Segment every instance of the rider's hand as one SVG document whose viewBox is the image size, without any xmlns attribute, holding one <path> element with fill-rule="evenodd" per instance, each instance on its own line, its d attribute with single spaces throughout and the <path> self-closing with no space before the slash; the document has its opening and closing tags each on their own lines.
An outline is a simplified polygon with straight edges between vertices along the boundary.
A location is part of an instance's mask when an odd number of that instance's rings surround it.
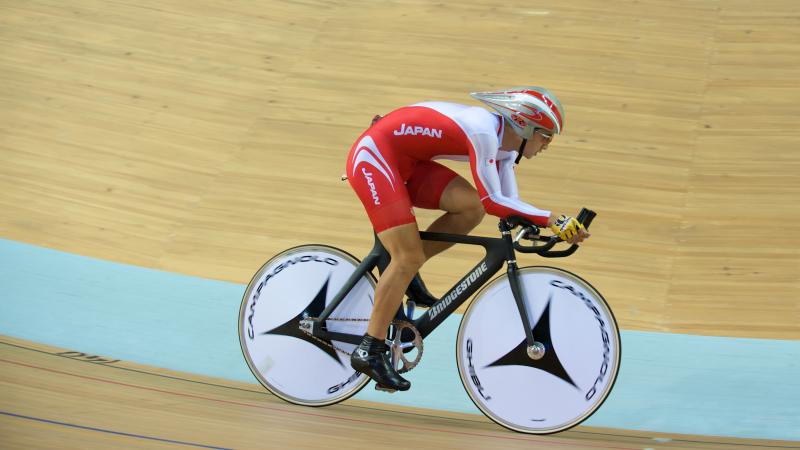
<svg viewBox="0 0 800 450">
<path fill-rule="evenodd" d="M 581 242 L 585 239 L 589 237 L 589 233 L 585 229 L 581 223 L 577 221 L 574 217 L 568 216 L 561 214 L 550 226 L 551 230 L 563 240 L 568 242 L 571 244 L 576 244 Z"/>
</svg>

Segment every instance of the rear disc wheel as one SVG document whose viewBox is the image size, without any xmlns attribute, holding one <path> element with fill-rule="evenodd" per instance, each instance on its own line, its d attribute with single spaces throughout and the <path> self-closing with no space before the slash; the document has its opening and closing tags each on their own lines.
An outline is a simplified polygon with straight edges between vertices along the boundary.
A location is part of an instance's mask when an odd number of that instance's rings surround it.
<svg viewBox="0 0 800 450">
<path fill-rule="evenodd" d="M 359 263 L 355 257 L 337 248 L 323 245 L 304 245 L 286 250 L 269 260 L 255 275 L 247 287 L 241 304 L 239 316 L 239 335 L 242 352 L 250 369 L 259 382 L 272 393 L 288 402 L 309 406 L 324 406 L 343 401 L 356 393 L 369 382 L 369 378 L 351 368 L 348 354 L 355 348 L 354 344 L 336 341 L 325 341 L 311 336 L 300 330 L 300 321 L 309 317 L 318 317 L 355 270 Z M 330 319 L 369 319 L 373 306 L 375 280 L 371 273 L 367 273 L 358 282 L 332 314 Z M 327 320 L 326 326 L 329 331 L 361 336 L 366 333 L 368 322 L 364 320 L 354 321 Z"/>
</svg>

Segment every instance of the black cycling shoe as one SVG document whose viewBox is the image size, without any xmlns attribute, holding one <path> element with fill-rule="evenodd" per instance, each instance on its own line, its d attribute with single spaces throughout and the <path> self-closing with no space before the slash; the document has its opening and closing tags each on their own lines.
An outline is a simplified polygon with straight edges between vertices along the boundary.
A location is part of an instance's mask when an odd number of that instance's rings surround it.
<svg viewBox="0 0 800 450">
<path fill-rule="evenodd" d="M 414 301 L 415 304 L 419 306 L 431 307 L 438 299 L 428 291 L 418 272 L 410 283 L 407 289 L 406 294 L 410 300 Z"/>
<path fill-rule="evenodd" d="M 377 389 L 382 390 L 396 390 L 405 391 L 411 388 L 410 382 L 401 377 L 389 362 L 388 348 L 383 341 L 376 339 L 369 335 L 365 335 L 361 343 L 354 351 L 351 355 L 351 366 L 357 371 L 366 374 L 378 384 Z"/>
</svg>

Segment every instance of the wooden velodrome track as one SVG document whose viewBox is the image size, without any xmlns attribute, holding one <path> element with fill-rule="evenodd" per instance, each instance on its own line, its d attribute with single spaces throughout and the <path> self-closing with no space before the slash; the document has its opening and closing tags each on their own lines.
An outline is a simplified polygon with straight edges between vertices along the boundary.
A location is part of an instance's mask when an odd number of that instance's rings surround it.
<svg viewBox="0 0 800 450">
<path fill-rule="evenodd" d="M 0 237 L 102 259 L 243 284 L 270 254 L 305 242 L 324 242 L 363 255 L 371 245 L 371 230 L 358 200 L 340 180 L 348 148 L 376 113 L 424 100 L 470 102 L 469 91 L 536 83 L 554 90 L 567 108 L 566 132 L 544 154 L 519 166 L 521 197 L 542 208 L 573 212 L 586 205 L 598 211 L 591 239 L 576 256 L 558 264 L 587 277 L 610 301 L 622 328 L 695 334 L 783 339 L 800 339 L 800 86 L 800 18 L 795 0 L 752 3 L 740 0 L 679 1 L 463 2 L 306 0 L 302 1 L 0 0 Z M 355 401 L 319 410 L 286 405 L 256 387 L 127 364 L 111 366 L 55 356 L 60 350 L 7 338 L 0 347 L 3 399 L 34 415 L 46 409 L 53 421 L 77 418 L 101 430 L 134 423 L 141 434 L 234 448 L 430 448 L 738 448 L 782 443 L 700 437 L 653 441 L 653 433 L 580 428 L 548 438 L 509 433 L 479 416 L 413 410 Z M 167 448 L 175 444 L 0 417 L 3 448 Z M 480 256 L 471 249 L 457 248 L 431 261 L 422 271 L 431 289 L 439 293 Z M 494 235 L 496 222 L 487 218 L 476 233 Z M 422 227 L 436 217 L 432 211 L 417 211 Z M 55 396 L 59 410 L 47 409 Z"/>
</svg>

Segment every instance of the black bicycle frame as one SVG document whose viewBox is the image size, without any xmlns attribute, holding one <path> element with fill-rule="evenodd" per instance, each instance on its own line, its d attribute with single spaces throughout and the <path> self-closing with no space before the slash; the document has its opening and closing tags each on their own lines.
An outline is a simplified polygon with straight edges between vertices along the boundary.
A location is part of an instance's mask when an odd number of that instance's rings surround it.
<svg viewBox="0 0 800 450">
<path fill-rule="evenodd" d="M 529 346 L 535 344 L 529 317 L 518 277 L 518 268 L 515 257 L 515 247 L 511 235 L 511 226 L 505 221 L 500 221 L 501 238 L 471 236 L 428 232 L 420 232 L 420 236 L 424 240 L 483 246 L 486 251 L 484 258 L 479 262 L 422 315 L 416 319 L 407 317 L 401 305 L 396 318 L 412 322 L 424 339 L 435 329 L 473 294 L 490 280 L 502 267 L 505 262 L 512 292 L 519 310 Z M 377 267 L 380 274 L 384 271 L 390 260 L 389 254 L 376 236 L 374 246 L 322 313 L 314 322 L 311 331 L 318 338 L 350 343 L 358 345 L 363 336 L 328 331 L 324 326 L 325 322 L 359 280 L 368 272 Z"/>
</svg>

